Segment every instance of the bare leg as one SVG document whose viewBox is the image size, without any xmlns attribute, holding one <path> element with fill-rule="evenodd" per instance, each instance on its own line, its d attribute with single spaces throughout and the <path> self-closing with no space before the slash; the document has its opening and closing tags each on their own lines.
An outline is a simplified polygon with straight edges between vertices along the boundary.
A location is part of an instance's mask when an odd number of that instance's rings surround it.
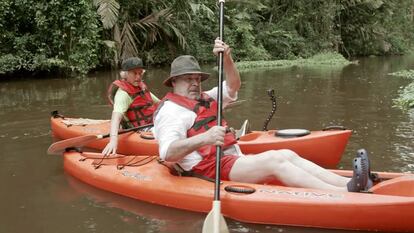
<svg viewBox="0 0 414 233">
<path fill-rule="evenodd" d="M 344 187 L 350 180 L 350 178 L 344 177 L 336 174 L 319 166 L 312 162 L 301 157 L 294 152 L 290 150 L 279 150 L 275 151 L 272 151 L 272 153 L 283 153 L 283 156 L 286 156 L 289 161 L 298 167 L 310 173 L 316 177 L 332 185 L 340 187 Z"/>
<path fill-rule="evenodd" d="M 267 152 L 261 153 L 254 156 L 245 156 L 238 159 L 235 163 L 230 173 L 230 179 L 234 181 L 253 183 L 258 183 L 263 181 L 270 177 L 274 177 L 289 186 L 295 187 L 314 188 L 330 190 L 347 191 L 346 184 L 342 186 L 338 185 L 333 185 L 319 178 L 316 174 L 322 175 L 323 173 L 318 170 L 325 170 L 316 165 L 318 168 L 316 172 L 312 171 L 313 167 L 306 169 L 302 169 L 303 164 L 297 165 L 290 161 L 288 157 L 274 152 L 282 152 L 280 151 L 269 151 Z M 281 150 L 286 152 L 287 150 Z M 308 165 L 306 162 L 304 165 Z"/>
</svg>

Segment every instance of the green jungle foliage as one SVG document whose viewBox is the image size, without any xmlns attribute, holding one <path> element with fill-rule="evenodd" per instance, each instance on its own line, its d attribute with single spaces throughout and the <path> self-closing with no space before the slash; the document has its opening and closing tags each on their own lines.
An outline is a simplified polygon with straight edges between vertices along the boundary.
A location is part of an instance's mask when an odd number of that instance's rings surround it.
<svg viewBox="0 0 414 233">
<path fill-rule="evenodd" d="M 413 108 L 414 108 L 414 83 L 413 82 L 399 92 L 399 97 L 393 100 L 396 106 L 404 109 Z M 414 70 L 403 70 L 398 72 L 390 73 L 389 75 L 407 78 L 413 80 L 414 82 L 414 74 Z"/>
<path fill-rule="evenodd" d="M 399 96 L 398 98 L 394 99 L 394 102 L 396 106 L 401 108 L 404 109 L 414 108 L 414 82 L 410 84 L 402 90 L 400 91 Z"/>
<path fill-rule="evenodd" d="M 244 72 L 249 71 L 253 69 L 266 69 L 285 68 L 294 66 L 301 67 L 311 66 L 314 67 L 323 68 L 324 66 L 328 66 L 332 69 L 334 67 L 339 67 L 341 68 L 352 63 L 346 59 L 341 55 L 337 53 L 320 53 L 308 58 L 304 59 L 303 58 L 291 60 L 283 60 L 261 61 L 247 61 L 237 62 L 237 67 L 240 72 Z"/>
<path fill-rule="evenodd" d="M 414 80 L 414 70 L 404 70 L 400 71 L 391 73 L 389 73 L 389 75 L 401 77 L 412 79 Z"/>
<path fill-rule="evenodd" d="M 0 49 L 0 74 L 22 70 L 31 71 L 47 71 L 58 70 L 67 73 L 86 73 L 98 64 L 98 49 L 100 41 L 99 34 L 100 29 L 96 12 L 89 1 L 84 0 L 51 1 L 39 0 L 35 1 L 23 0 L 4 0 L 0 2 L 0 44 L 2 45 Z"/>
<path fill-rule="evenodd" d="M 21 71 L 57 71 L 66 74 L 83 74 L 98 67 L 118 66 L 120 59 L 131 56 L 141 56 L 147 65 L 168 64 L 176 56 L 182 54 L 192 54 L 202 62 L 213 62 L 212 48 L 213 40 L 218 36 L 218 1 L 194 0 L 92 0 L 55 0 L 51 1 L 39 0 L 2 0 L 0 6 L 0 74 L 11 74 Z M 292 1 L 282 0 L 234 0 L 225 2 L 225 31 L 224 40 L 232 46 L 234 58 L 238 61 L 264 61 L 305 59 L 321 53 L 339 53 L 346 57 L 375 55 L 402 54 L 412 51 L 414 38 L 414 2 L 410 0 L 338 0 L 334 1 L 316 0 L 311 1 L 303 0 Z"/>
</svg>

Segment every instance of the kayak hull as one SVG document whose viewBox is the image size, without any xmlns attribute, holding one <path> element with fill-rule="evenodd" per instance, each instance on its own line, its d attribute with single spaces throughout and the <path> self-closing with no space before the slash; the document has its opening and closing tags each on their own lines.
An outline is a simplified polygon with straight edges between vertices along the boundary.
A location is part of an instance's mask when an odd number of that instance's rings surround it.
<svg viewBox="0 0 414 233">
<path fill-rule="evenodd" d="M 337 229 L 386 231 L 390 232 L 414 232 L 414 174 L 388 173 L 378 172 L 379 177 L 384 180 L 377 184 L 371 189 L 371 193 L 356 193 L 340 192 L 312 189 L 286 187 L 273 184 L 250 184 L 226 181 L 221 186 L 221 209 L 224 216 L 243 222 L 276 225 L 285 225 Z M 64 152 L 64 169 L 70 175 L 92 186 L 128 197 L 159 205 L 197 212 L 207 213 L 211 210 L 214 193 L 214 183 L 193 177 L 181 177 L 171 175 L 168 168 L 157 162 L 156 157 L 142 157 L 140 164 L 120 168 L 114 165 L 103 165 L 96 169 L 97 159 L 90 159 L 92 155 L 99 158 L 100 154 L 83 152 Z M 228 186 L 248 190 L 254 190 L 254 193 L 237 193 L 227 190 Z M 335 171 L 342 175 L 351 176 L 351 171 Z"/>
<path fill-rule="evenodd" d="M 244 154 L 255 154 L 270 150 L 285 149 L 290 149 L 294 151 L 304 158 L 314 162 L 319 165 L 328 168 L 334 168 L 340 161 L 352 131 L 346 130 L 311 131 L 309 135 L 298 137 L 287 137 L 275 136 L 276 130 L 268 131 L 254 131 L 241 137 L 238 144 Z M 80 118 L 51 117 L 51 127 L 53 136 L 59 139 L 66 139 L 88 135 L 102 135 L 109 133 L 110 121 L 105 121 L 95 124 L 75 125 L 71 125 L 66 122 Z M 118 153 L 132 155 L 158 155 L 158 142 L 154 139 L 148 139 L 143 133 L 137 132 L 130 132 L 118 136 Z M 102 150 L 108 142 L 108 138 L 95 140 L 88 144 L 87 146 L 95 149 Z"/>
</svg>

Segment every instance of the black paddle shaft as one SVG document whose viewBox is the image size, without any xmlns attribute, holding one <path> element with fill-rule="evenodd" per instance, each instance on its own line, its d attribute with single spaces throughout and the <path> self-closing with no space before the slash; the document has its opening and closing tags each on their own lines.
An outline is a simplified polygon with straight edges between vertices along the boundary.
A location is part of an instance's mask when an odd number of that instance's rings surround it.
<svg viewBox="0 0 414 233">
<path fill-rule="evenodd" d="M 154 126 L 154 124 L 147 124 L 145 125 L 139 126 L 123 130 L 119 131 L 118 134 L 123 134 L 128 132 L 135 131 L 145 128 Z M 102 138 L 105 138 L 110 137 L 110 133 L 104 135 L 102 135 Z"/>
<path fill-rule="evenodd" d="M 223 105 L 222 101 L 223 97 L 222 98 L 223 92 L 223 52 L 219 52 L 218 77 L 218 88 L 217 99 L 218 103 L 217 108 L 217 125 L 220 126 L 222 125 L 222 105 Z M 220 145 L 216 146 L 216 172 L 215 187 L 214 200 L 218 201 L 219 199 L 220 201 L 220 174 L 221 170 L 220 168 L 221 164 L 222 148 Z M 224 0 L 219 0 L 220 5 L 219 22 L 219 39 L 223 41 L 223 37 L 224 25 L 223 23 L 224 19 Z"/>
</svg>

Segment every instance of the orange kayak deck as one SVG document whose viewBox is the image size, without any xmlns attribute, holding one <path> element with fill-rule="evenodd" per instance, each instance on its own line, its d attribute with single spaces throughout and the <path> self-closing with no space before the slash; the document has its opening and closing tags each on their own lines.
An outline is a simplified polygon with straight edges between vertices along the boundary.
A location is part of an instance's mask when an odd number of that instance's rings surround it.
<svg viewBox="0 0 414 233">
<path fill-rule="evenodd" d="M 255 154 L 270 150 L 285 149 L 290 149 L 294 151 L 304 158 L 314 162 L 319 165 L 328 168 L 334 168 L 340 161 L 344 152 L 352 131 L 346 130 L 311 131 L 309 135 L 298 137 L 290 137 L 290 138 L 275 136 L 276 130 L 268 131 L 254 131 L 243 136 L 239 139 L 238 144 L 244 154 Z M 51 127 L 53 136 L 60 139 L 66 139 L 93 134 L 94 135 L 109 133 L 110 121 L 105 121 L 99 122 L 95 124 L 73 125 L 68 124 L 64 121 L 80 119 L 79 118 L 51 117 Z M 139 132 L 132 132 L 124 134 L 118 136 L 118 153 L 130 155 L 158 155 L 158 142 L 154 139 L 147 139 Z M 96 140 L 87 145 L 88 147 L 101 150 L 105 147 L 108 142 L 108 138 L 104 139 Z"/>
<path fill-rule="evenodd" d="M 392 232 L 414 232 L 414 174 L 377 172 L 381 181 L 377 183 L 370 189 L 370 193 L 353 193 L 289 187 L 277 185 L 253 184 L 225 181 L 221 186 L 221 209 L 224 216 L 243 222 L 276 225 L 284 225 L 338 229 L 361 230 L 370 230 Z M 193 177 L 181 177 L 171 175 L 167 167 L 157 162 L 156 157 L 152 156 L 140 156 L 140 162 L 132 166 L 118 167 L 114 165 L 103 165 L 96 169 L 93 163 L 99 161 L 102 155 L 88 152 L 64 152 L 64 168 L 67 173 L 85 183 L 98 188 L 132 198 L 159 205 L 197 212 L 207 213 L 211 210 L 214 191 L 214 183 Z M 239 193 L 228 190 L 229 186 L 245 190 L 253 190 L 253 193 Z M 352 175 L 351 171 L 338 171 L 337 173 L 348 176 Z"/>
</svg>

